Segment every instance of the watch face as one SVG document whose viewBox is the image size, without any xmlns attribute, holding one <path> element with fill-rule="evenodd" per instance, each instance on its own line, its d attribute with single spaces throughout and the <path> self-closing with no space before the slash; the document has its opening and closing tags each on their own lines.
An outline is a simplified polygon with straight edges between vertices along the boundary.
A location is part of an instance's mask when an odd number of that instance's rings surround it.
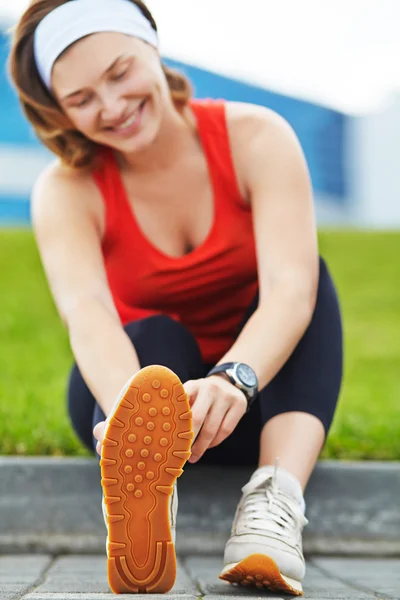
<svg viewBox="0 0 400 600">
<path fill-rule="evenodd" d="M 249 387 L 253 387 L 257 385 L 257 380 L 253 370 L 251 368 L 244 364 L 240 364 L 237 368 L 237 374 L 240 379 L 244 384 L 245 385 Z"/>
</svg>

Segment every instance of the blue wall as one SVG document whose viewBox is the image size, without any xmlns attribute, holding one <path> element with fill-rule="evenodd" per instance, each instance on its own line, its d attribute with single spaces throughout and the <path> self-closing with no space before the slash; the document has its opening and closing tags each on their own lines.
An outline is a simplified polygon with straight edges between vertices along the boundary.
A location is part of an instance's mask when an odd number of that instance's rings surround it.
<svg viewBox="0 0 400 600">
<path fill-rule="evenodd" d="M 0 122 L 0 144 L 10 143 L 13 144 L 20 144 L 25 146 L 36 146 L 40 144 L 31 130 L 30 126 L 22 114 L 16 95 L 10 85 L 6 71 L 6 62 L 9 50 L 9 42 L 5 35 L 0 32 L 0 113 L 1 117 Z"/>
<path fill-rule="evenodd" d="M 276 111 L 288 120 L 298 135 L 308 162 L 315 191 L 333 196 L 338 204 L 345 204 L 347 200 L 347 189 L 344 166 L 344 156 L 346 117 L 340 113 L 306 102 L 268 91 L 258 87 L 249 85 L 171 60 L 166 60 L 167 64 L 182 71 L 191 79 L 197 97 L 225 98 L 231 100 L 255 103 L 266 106 Z M 31 127 L 22 114 L 16 95 L 10 85 L 6 72 L 6 61 L 9 50 L 9 41 L 5 34 L 0 32 L 0 146 L 7 144 L 33 149 L 40 148 L 40 143 L 36 138 Z M 28 198 L 11 198 L 0 189 L 0 221 L 8 220 L 25 222 L 29 219 Z"/>
</svg>

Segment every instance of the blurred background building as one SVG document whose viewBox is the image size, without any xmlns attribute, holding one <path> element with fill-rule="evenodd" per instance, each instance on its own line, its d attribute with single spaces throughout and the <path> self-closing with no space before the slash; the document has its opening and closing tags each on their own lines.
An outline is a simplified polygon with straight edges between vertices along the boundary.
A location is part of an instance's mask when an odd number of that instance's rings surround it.
<svg viewBox="0 0 400 600">
<path fill-rule="evenodd" d="M 398 164 L 400 143 L 400 71 L 394 76 L 393 66 L 400 49 L 396 24 L 400 21 L 400 4 L 391 0 L 324 3 L 307 0 L 301 3 L 301 12 L 294 0 L 270 1 L 248 0 L 244 22 L 243 3 L 206 0 L 199 2 L 148 0 L 161 30 L 161 49 L 167 63 L 186 73 L 192 81 L 196 97 L 212 97 L 261 104 L 273 109 L 287 119 L 298 135 L 307 159 L 313 183 L 318 225 L 378 228 L 400 228 L 400 181 Z M 7 31 L 28 2 L 19 0 L 12 4 L 0 1 L 0 224 L 29 224 L 29 198 L 32 185 L 39 172 L 53 157 L 38 141 L 22 113 L 6 72 L 6 63 L 10 42 Z M 190 24 L 184 32 L 183 22 Z M 292 47 L 286 53 L 289 39 Z M 376 18 L 382 21 L 380 28 Z"/>
</svg>

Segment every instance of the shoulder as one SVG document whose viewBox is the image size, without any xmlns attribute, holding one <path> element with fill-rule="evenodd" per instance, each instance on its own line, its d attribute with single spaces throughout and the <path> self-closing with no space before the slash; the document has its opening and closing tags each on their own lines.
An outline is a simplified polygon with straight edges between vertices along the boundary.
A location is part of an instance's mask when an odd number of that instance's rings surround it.
<svg viewBox="0 0 400 600">
<path fill-rule="evenodd" d="M 255 146 L 261 142 L 265 151 L 269 148 L 276 148 L 275 144 L 278 143 L 283 149 L 286 145 L 291 144 L 296 137 L 292 128 L 288 122 L 280 115 L 276 112 L 266 107 L 249 103 L 233 102 L 226 102 L 226 119 L 229 132 L 233 142 L 246 142 L 248 150 Z"/>
<path fill-rule="evenodd" d="M 268 173 L 272 175 L 286 165 L 289 169 L 296 168 L 297 164 L 304 163 L 304 155 L 297 137 L 292 127 L 281 115 L 266 107 L 252 104 L 236 102 L 226 102 L 226 119 L 233 158 L 238 178 L 249 196 L 254 178 L 268 178 Z"/>
<path fill-rule="evenodd" d="M 91 187 L 92 176 L 88 171 L 84 172 L 73 169 L 63 164 L 59 159 L 55 159 L 48 164 L 41 172 L 35 182 L 34 186 L 34 190 L 48 193 L 52 193 L 52 191 L 59 191 L 62 189 L 66 191 L 82 186 L 89 188 Z"/>
<path fill-rule="evenodd" d="M 101 214 L 102 203 L 100 194 L 90 171 L 78 171 L 63 164 L 58 158 L 51 162 L 41 171 L 34 184 L 31 196 L 31 212 L 34 225 L 44 219 L 51 221 L 60 219 L 72 213 L 84 216 L 88 216 L 98 221 Z"/>
</svg>

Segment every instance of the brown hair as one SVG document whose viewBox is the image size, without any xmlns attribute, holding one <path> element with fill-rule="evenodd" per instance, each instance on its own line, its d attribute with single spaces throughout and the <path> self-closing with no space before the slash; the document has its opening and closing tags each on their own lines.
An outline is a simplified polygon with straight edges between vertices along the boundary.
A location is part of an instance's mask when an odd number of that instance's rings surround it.
<svg viewBox="0 0 400 600">
<path fill-rule="evenodd" d="M 33 43 L 35 29 L 43 18 L 54 9 L 71 0 L 31 0 L 31 4 L 24 13 L 12 32 L 12 41 L 10 54 L 8 60 L 8 66 L 12 82 L 16 89 L 24 113 L 33 126 L 37 136 L 52 152 L 59 156 L 64 164 L 77 169 L 85 169 L 94 167 L 99 145 L 95 142 L 89 139 L 76 129 L 64 113 L 58 103 L 43 83 L 38 71 L 34 57 Z M 192 95 L 192 89 L 189 80 L 182 74 L 162 64 L 163 70 L 169 86 L 172 98 L 177 110 L 182 110 Z M 138 6 L 156 32 L 157 26 L 149 10 L 142 0 L 129 0 Z"/>
</svg>

